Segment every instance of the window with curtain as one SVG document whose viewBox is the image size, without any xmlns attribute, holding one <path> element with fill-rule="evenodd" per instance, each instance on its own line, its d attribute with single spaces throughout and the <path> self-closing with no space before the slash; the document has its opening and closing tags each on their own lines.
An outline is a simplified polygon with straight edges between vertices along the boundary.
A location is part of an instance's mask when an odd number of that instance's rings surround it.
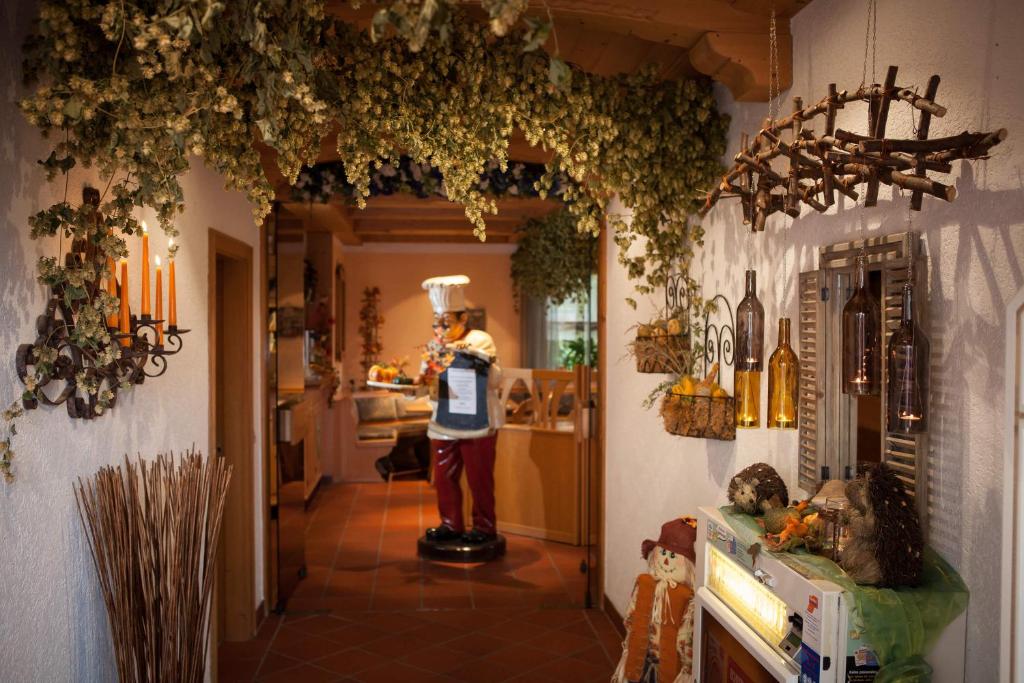
<svg viewBox="0 0 1024 683">
<path fill-rule="evenodd" d="M 548 300 L 527 299 L 521 303 L 522 307 L 524 359 L 528 368 L 551 369 L 565 368 L 578 363 L 585 363 L 588 357 L 596 363 L 597 325 L 597 274 L 591 277 L 590 291 L 585 297 L 568 300 L 557 305 Z"/>
</svg>

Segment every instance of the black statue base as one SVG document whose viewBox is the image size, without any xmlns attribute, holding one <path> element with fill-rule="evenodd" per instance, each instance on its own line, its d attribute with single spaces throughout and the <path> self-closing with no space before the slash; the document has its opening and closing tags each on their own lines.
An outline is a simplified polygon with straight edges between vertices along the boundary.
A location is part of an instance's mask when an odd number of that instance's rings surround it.
<svg viewBox="0 0 1024 683">
<path fill-rule="evenodd" d="M 421 558 L 438 561 L 464 563 L 475 563 L 491 561 L 503 556 L 506 551 L 506 539 L 499 533 L 494 539 L 480 544 L 470 544 L 458 539 L 446 541 L 430 541 L 424 536 L 420 537 L 417 542 L 418 554 Z"/>
</svg>

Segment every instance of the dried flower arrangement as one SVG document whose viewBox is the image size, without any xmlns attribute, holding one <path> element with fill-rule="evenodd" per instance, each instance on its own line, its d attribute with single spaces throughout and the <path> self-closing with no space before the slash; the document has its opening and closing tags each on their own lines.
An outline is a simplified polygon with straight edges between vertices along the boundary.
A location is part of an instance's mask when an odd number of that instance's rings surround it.
<svg viewBox="0 0 1024 683">
<path fill-rule="evenodd" d="M 74 489 L 82 524 L 94 561 L 110 625 L 118 677 L 122 683 L 162 680 L 198 683 L 204 680 L 210 621 L 210 609 L 222 516 L 232 469 L 222 458 L 205 458 L 193 449 L 176 462 L 174 456 L 158 455 L 155 462 L 125 460 L 124 467 L 106 466 L 85 482 L 80 479 Z"/>
<path fill-rule="evenodd" d="M 359 314 L 360 325 L 359 332 L 362 339 L 362 356 L 361 365 L 364 377 L 368 375 L 370 369 L 378 362 L 383 346 L 379 336 L 380 327 L 384 322 L 384 317 L 379 313 L 380 291 L 378 287 L 366 287 L 363 293 L 362 305 Z"/>
</svg>

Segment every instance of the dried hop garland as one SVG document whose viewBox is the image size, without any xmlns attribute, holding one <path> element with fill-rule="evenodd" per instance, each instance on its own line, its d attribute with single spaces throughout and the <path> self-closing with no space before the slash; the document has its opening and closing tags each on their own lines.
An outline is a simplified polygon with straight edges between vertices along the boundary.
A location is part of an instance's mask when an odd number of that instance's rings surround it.
<svg viewBox="0 0 1024 683">
<path fill-rule="evenodd" d="M 303 166 L 315 163 L 322 137 L 337 129 L 337 149 L 358 204 L 366 201 L 375 169 L 406 157 L 440 170 L 448 198 L 462 204 L 478 238 L 486 239 L 486 216 L 497 212 L 495 199 L 479 190 L 480 175 L 491 163 L 507 168 L 509 143 L 515 129 L 554 154 L 536 188 L 545 193 L 557 177 L 571 179 L 563 195 L 578 231 L 595 234 L 605 222 L 614 229 L 622 262 L 643 293 L 660 286 L 674 269 L 685 272 L 702 232 L 691 220 L 695 197 L 719 175 L 728 121 L 716 108 L 709 80 L 659 81 L 652 70 L 611 78 L 587 74 L 538 48 L 553 34 L 551 21 L 525 14 L 525 0 L 480 0 L 489 22 L 485 27 L 466 18 L 453 0 L 402 0 L 381 3 L 370 32 L 362 31 L 324 13 L 324 2 L 181 0 L 42 0 L 35 32 L 24 44 L 25 76 L 32 89 L 19 105 L 27 119 L 53 140 L 52 152 L 43 164 L 52 180 L 78 166 L 95 166 L 102 179 L 101 222 L 87 221 L 87 213 L 62 200 L 31 218 L 32 237 L 64 235 L 89 240 L 101 258 L 118 258 L 125 253 L 124 237 L 139 230 L 133 214 L 138 207 L 151 207 L 165 232 L 175 234 L 173 221 L 185 204 L 179 177 L 198 159 L 222 176 L 226 187 L 247 194 L 257 223 L 268 214 L 275 192 L 264 173 L 256 141 L 272 149 L 284 179 L 293 184 Z M 39 263 L 40 279 L 46 284 L 102 275 L 96 272 L 79 274 L 54 260 Z M 0 442 L 0 469 L 10 474 L 10 436 Z M 607 202 L 617 194 L 630 216 L 607 215 Z M 109 301 L 89 301 L 101 322 Z M 99 323 L 82 332 L 98 338 L 107 332 Z M 16 403 L 6 414 L 10 432 L 18 412 Z"/>
</svg>

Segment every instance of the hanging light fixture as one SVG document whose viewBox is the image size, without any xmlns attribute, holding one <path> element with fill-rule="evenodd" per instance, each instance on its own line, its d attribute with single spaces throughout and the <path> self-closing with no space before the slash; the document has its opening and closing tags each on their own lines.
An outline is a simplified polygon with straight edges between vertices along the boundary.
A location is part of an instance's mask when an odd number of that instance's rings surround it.
<svg viewBox="0 0 1024 683">
<path fill-rule="evenodd" d="M 863 252 L 856 257 L 855 290 L 843 309 L 842 326 L 843 352 L 842 356 L 843 392 L 852 395 L 879 395 L 881 380 L 881 325 L 879 304 L 867 287 L 867 256 Z"/>
<path fill-rule="evenodd" d="M 748 269 L 745 273 L 746 287 L 745 296 L 737 307 L 735 373 L 734 377 L 736 401 L 736 426 L 741 427 L 759 427 L 760 382 L 763 359 L 764 335 L 764 309 L 756 294 L 756 272 Z"/>
<path fill-rule="evenodd" d="M 768 383 L 768 406 L 767 427 L 773 429 L 797 429 L 797 416 L 799 359 L 790 345 L 791 322 L 789 318 L 779 318 L 778 346 L 770 357 Z"/>
<path fill-rule="evenodd" d="M 929 341 L 913 317 L 913 285 L 909 282 L 904 285 L 902 300 L 902 312 L 900 325 L 890 339 L 888 350 L 888 427 L 890 431 L 906 434 L 926 433 L 928 420 L 928 394 L 930 345 Z"/>
</svg>

